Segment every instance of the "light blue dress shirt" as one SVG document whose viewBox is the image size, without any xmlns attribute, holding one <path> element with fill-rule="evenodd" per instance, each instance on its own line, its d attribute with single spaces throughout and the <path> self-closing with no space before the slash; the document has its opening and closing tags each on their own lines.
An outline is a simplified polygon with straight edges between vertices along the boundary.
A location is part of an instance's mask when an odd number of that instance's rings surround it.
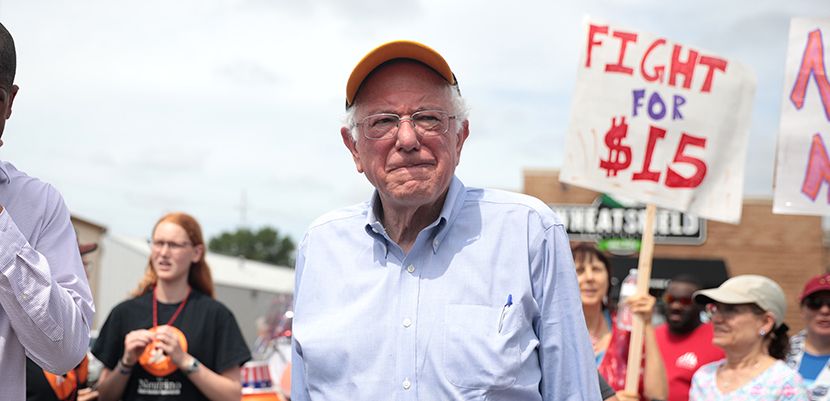
<svg viewBox="0 0 830 401">
<path fill-rule="evenodd" d="M 372 201 L 326 214 L 312 224 L 299 244 L 296 271 L 291 400 L 593 400 L 601 400 L 594 357 L 582 312 L 580 295 L 566 230 L 550 208 L 535 198 L 510 192 L 467 188 L 454 176 L 439 219 L 420 232 L 408 255 L 389 238 L 371 207 L 379 201 L 376 192 Z M 505 307 L 510 296 L 513 305 Z"/>
</svg>

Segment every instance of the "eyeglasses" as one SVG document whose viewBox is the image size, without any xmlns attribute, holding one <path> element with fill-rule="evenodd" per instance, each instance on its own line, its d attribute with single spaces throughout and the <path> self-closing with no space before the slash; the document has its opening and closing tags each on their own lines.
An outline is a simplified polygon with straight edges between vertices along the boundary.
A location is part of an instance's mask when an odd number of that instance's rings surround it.
<svg viewBox="0 0 830 401">
<path fill-rule="evenodd" d="M 738 315 L 753 311 L 749 305 L 721 304 L 710 303 L 706 305 L 705 311 L 710 320 L 718 313 L 725 320 L 729 320 Z"/>
<path fill-rule="evenodd" d="M 185 247 L 193 244 L 189 242 L 179 243 L 169 241 L 165 241 L 147 240 L 154 250 L 159 250 L 163 249 L 166 244 L 170 250 L 175 251 L 181 250 Z"/>
<path fill-rule="evenodd" d="M 830 299 L 823 298 L 817 297 L 810 297 L 803 299 L 802 304 L 811 310 L 816 311 L 820 310 L 824 306 L 830 306 Z"/>
<path fill-rule="evenodd" d="M 678 298 L 670 294 L 664 294 L 662 299 L 663 299 L 664 304 L 669 305 L 675 302 L 679 302 L 681 306 L 689 306 L 694 304 L 694 300 L 690 297 Z"/>
<path fill-rule="evenodd" d="M 449 121 L 457 117 L 446 112 L 437 110 L 428 110 L 414 113 L 408 118 L 402 118 L 398 115 L 385 113 L 381 114 L 371 115 L 363 119 L 357 126 L 362 126 L 363 136 L 370 140 L 384 140 L 394 138 L 397 134 L 400 126 L 403 121 L 409 121 L 413 126 L 416 133 L 424 137 L 431 137 L 443 135 L 449 131 Z"/>
</svg>

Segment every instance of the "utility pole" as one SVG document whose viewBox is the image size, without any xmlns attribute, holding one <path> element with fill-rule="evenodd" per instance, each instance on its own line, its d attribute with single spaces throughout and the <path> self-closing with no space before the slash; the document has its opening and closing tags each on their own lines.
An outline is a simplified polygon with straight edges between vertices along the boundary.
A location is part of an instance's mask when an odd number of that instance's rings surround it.
<svg viewBox="0 0 830 401">
<path fill-rule="evenodd" d="M 247 197 L 246 190 L 242 189 L 241 193 L 240 214 L 241 219 L 240 222 L 241 225 L 240 228 L 246 228 L 247 226 L 246 218 L 247 210 Z"/>
</svg>

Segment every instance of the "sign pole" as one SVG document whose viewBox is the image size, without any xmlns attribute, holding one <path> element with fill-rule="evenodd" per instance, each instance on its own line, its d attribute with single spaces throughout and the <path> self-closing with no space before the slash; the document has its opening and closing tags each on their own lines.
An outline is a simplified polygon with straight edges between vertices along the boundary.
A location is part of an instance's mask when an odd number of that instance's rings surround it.
<svg viewBox="0 0 830 401">
<path fill-rule="evenodd" d="M 646 210 L 646 216 L 644 224 L 638 265 L 637 286 L 637 294 L 647 294 L 649 290 L 649 284 L 651 275 L 654 244 L 653 226 L 656 210 L 655 204 L 648 204 Z M 635 314 L 634 317 L 629 350 L 626 375 L 625 390 L 631 392 L 637 392 L 639 385 L 639 378 L 643 343 L 644 321 L 640 314 Z"/>
</svg>

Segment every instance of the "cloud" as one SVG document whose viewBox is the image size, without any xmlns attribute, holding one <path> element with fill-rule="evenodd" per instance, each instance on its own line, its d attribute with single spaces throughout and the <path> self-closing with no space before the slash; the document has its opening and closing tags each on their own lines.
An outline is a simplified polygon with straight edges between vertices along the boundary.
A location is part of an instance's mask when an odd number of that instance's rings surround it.
<svg viewBox="0 0 830 401">
<path fill-rule="evenodd" d="M 270 224 L 298 239 L 311 220 L 332 209 L 368 200 L 372 188 L 356 170 L 339 134 L 346 78 L 361 56 L 384 41 L 399 39 L 421 40 L 444 54 L 458 76 L 462 91 L 472 105 L 471 132 L 457 174 L 469 185 L 521 190 L 523 168 L 560 168 L 579 51 L 582 16 L 590 14 L 745 62 L 757 72 L 758 80 L 746 179 L 747 193 L 769 195 L 789 19 L 799 15 L 830 15 L 830 1 L 707 1 L 688 3 L 635 0 L 567 2 L 517 1 L 374 0 L 301 2 L 285 0 L 150 1 L 131 3 L 84 0 L 70 3 L 7 2 L 2 4 L 3 22 L 15 37 L 18 50 L 18 82 L 21 87 L 0 155 L 31 174 L 56 184 L 73 210 L 122 234 L 146 236 L 165 211 L 182 210 L 196 215 L 208 236 L 240 225 L 242 190 L 248 194 L 248 223 L 255 227 Z"/>
</svg>

